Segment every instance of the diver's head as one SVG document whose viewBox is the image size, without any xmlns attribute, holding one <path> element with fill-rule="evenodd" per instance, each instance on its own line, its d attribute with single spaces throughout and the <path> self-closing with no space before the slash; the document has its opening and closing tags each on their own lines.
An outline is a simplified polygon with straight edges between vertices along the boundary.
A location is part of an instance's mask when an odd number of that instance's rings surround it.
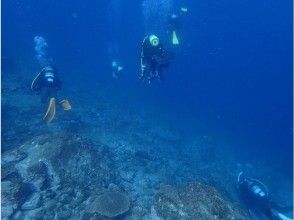
<svg viewBox="0 0 294 220">
<path fill-rule="evenodd" d="M 159 44 L 159 38 L 155 35 L 151 35 L 149 36 L 149 40 L 150 44 L 154 47 L 157 47 Z"/>
</svg>

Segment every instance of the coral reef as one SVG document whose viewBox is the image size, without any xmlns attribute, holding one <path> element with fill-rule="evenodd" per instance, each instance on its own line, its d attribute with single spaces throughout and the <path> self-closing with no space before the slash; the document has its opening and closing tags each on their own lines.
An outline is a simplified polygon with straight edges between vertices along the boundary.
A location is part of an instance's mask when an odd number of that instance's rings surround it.
<svg viewBox="0 0 294 220">
<path fill-rule="evenodd" d="M 4 152 L 2 160 L 2 188 L 3 192 L 2 197 L 2 217 L 9 217 L 29 219 L 34 219 L 44 215 L 51 219 L 56 218 L 61 218 L 67 216 L 81 216 L 84 212 L 80 212 L 86 207 L 86 200 L 96 193 L 96 191 L 103 189 L 108 186 L 111 182 L 115 182 L 115 177 L 113 174 L 113 164 L 110 153 L 105 146 L 94 144 L 87 140 L 77 136 L 61 134 L 59 135 L 44 135 L 38 136 L 16 149 Z"/>
<path fill-rule="evenodd" d="M 2 135 L 2 211 L 2 219 L 61 219 L 106 220 L 113 219 L 136 220 L 181 219 L 247 219 L 246 215 L 235 206 L 242 204 L 235 189 L 236 172 L 234 168 L 239 161 L 229 152 L 225 141 L 217 139 L 213 134 L 203 135 L 195 133 L 187 135 L 180 134 L 177 128 L 162 119 L 163 115 L 159 111 L 149 110 L 143 103 L 141 109 L 133 104 L 130 93 L 117 94 L 109 87 L 105 88 L 102 82 L 98 85 L 100 93 L 95 90 L 90 90 L 84 95 L 84 90 L 89 84 L 82 78 L 75 78 L 77 87 L 70 87 L 68 92 L 73 98 L 73 110 L 67 113 L 58 110 L 55 121 L 48 125 L 42 122 L 44 110 L 39 101 L 39 97 L 33 95 L 29 89 L 28 72 L 23 79 L 20 74 L 6 74 L 4 79 L 2 105 L 2 120 L 4 127 Z M 274 178 L 280 188 L 282 174 L 279 176 L 263 165 L 260 173 L 267 174 L 265 178 L 269 184 Z M 275 193 L 274 196 L 288 195 L 290 186 L 281 193 Z M 193 182 L 184 187 L 180 187 L 188 182 Z"/>
<path fill-rule="evenodd" d="M 237 208 L 230 202 L 225 200 L 216 189 L 210 186 L 205 185 L 198 182 L 194 182 L 189 184 L 182 188 L 177 188 L 170 186 L 166 186 L 162 187 L 155 197 L 154 202 L 154 207 L 158 216 L 159 216 L 163 219 L 172 219 L 170 220 L 183 219 L 187 220 L 190 219 L 201 219 L 205 220 L 216 219 L 222 219 L 226 220 L 231 219 L 235 219 L 242 220 L 249 219 L 241 210 Z"/>
<path fill-rule="evenodd" d="M 88 210 L 91 213 L 97 213 L 102 215 L 108 217 L 112 218 L 125 213 L 129 210 L 130 206 L 130 200 L 128 196 L 124 193 L 116 191 L 106 190 L 108 191 L 106 191 L 100 195 L 99 194 L 91 204 Z"/>
</svg>

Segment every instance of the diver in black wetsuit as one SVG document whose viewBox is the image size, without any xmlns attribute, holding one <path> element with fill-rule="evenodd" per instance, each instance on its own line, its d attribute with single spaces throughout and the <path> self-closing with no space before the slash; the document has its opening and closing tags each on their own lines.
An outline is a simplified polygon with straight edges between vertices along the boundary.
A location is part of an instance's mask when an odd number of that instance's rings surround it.
<svg viewBox="0 0 294 220">
<path fill-rule="evenodd" d="M 120 65 L 120 63 L 117 59 L 113 59 L 111 63 L 111 75 L 113 79 L 117 79 L 121 77 L 123 69 L 124 69 L 122 65 Z"/>
<path fill-rule="evenodd" d="M 42 104 L 43 103 L 45 103 L 49 101 L 52 97 L 56 98 L 57 96 L 57 91 L 61 89 L 61 82 L 57 74 L 57 73 L 56 69 L 49 65 L 42 69 L 33 81 L 31 87 L 32 91 L 37 92 L 35 93 L 40 94 Z"/>
<path fill-rule="evenodd" d="M 163 80 L 163 77 L 162 72 L 164 68 L 168 67 L 173 57 L 173 54 L 164 49 L 161 44 L 159 38 L 155 35 L 149 35 L 144 38 L 142 45 L 141 58 L 141 74 L 139 78 L 143 80 L 147 80 L 150 83 L 152 79 L 156 79 Z"/>
<path fill-rule="evenodd" d="M 291 218 L 289 218 L 280 212 L 288 212 L 292 211 L 293 207 L 294 206 L 283 207 L 272 201 L 270 197 L 267 189 L 265 185 L 261 182 L 255 179 L 245 177 L 243 172 L 240 172 L 238 176 L 238 188 L 242 199 L 247 206 L 248 206 L 249 210 L 253 210 L 265 216 L 271 220 L 291 220 Z"/>
<path fill-rule="evenodd" d="M 32 91 L 38 93 L 36 94 L 40 94 L 41 99 L 41 103 L 46 104 L 44 103 L 49 103 L 46 113 L 43 118 L 46 122 L 51 122 L 53 119 L 55 115 L 56 109 L 56 102 L 58 90 L 60 90 L 62 85 L 57 73 L 56 69 L 54 68 L 50 65 L 48 65 L 43 68 L 37 75 L 34 79 L 31 85 L 31 87 Z M 66 111 L 71 109 L 70 103 L 66 99 L 62 99 L 59 103 L 62 107 Z"/>
</svg>

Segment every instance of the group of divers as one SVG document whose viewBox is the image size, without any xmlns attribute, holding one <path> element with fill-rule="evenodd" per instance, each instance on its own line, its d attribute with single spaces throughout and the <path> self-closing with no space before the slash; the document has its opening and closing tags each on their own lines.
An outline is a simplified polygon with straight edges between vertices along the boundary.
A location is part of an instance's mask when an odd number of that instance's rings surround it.
<svg viewBox="0 0 294 220">
<path fill-rule="evenodd" d="M 237 188 L 244 204 L 247 206 L 249 214 L 255 213 L 255 216 L 262 216 L 272 220 L 292 220 L 283 213 L 289 213 L 293 211 L 293 205 L 287 206 L 282 206 L 273 201 L 267 187 L 260 181 L 246 176 L 242 170 L 237 176 Z M 49 124 L 54 118 L 56 111 L 57 105 L 60 105 L 64 111 L 69 111 L 72 107 L 67 99 L 57 99 L 57 92 L 61 89 L 62 84 L 57 73 L 56 68 L 52 65 L 45 65 L 34 79 L 31 85 L 32 91 L 40 95 L 41 101 L 47 108 L 46 112 L 42 119 Z M 150 83 L 153 79 L 163 80 L 162 70 L 168 66 L 173 58 L 173 54 L 164 48 L 159 38 L 154 34 L 150 34 L 143 39 L 141 50 L 141 72 L 139 79 Z M 170 15 L 168 21 L 169 33 L 171 33 L 172 44 L 177 45 L 180 43 L 176 32 L 181 28 L 183 16 L 189 10 L 185 7 L 182 7 L 179 13 Z M 113 59 L 111 63 L 112 75 L 113 78 L 118 78 L 123 68 L 117 60 Z"/>
</svg>

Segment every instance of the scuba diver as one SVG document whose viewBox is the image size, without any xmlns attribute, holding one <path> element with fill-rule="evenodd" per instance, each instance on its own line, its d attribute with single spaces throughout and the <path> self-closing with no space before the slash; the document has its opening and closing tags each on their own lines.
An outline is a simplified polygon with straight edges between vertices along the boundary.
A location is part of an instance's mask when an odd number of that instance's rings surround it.
<svg viewBox="0 0 294 220">
<path fill-rule="evenodd" d="M 250 178 L 245 177 L 243 172 L 238 173 L 238 189 L 240 193 L 242 199 L 249 209 L 249 213 L 252 209 L 257 213 L 265 216 L 271 220 L 290 220 L 293 218 L 289 218 L 280 212 L 291 212 L 294 206 L 283 207 L 272 201 L 268 192 L 267 187 L 263 183 L 258 180 Z"/>
<path fill-rule="evenodd" d="M 186 14 L 188 10 L 186 7 L 182 7 L 181 6 L 180 11 L 178 14 L 174 13 L 170 15 L 169 16 L 167 20 L 168 26 L 168 31 L 171 33 L 172 37 L 172 44 L 175 45 L 179 45 L 178 32 L 182 27 L 183 25 L 183 20 L 184 14 Z"/>
<path fill-rule="evenodd" d="M 111 63 L 111 71 L 112 77 L 113 79 L 117 79 L 121 77 L 121 74 L 124 68 L 123 67 L 117 59 L 113 59 Z"/>
<path fill-rule="evenodd" d="M 119 45 L 117 41 L 110 41 L 108 45 L 107 51 L 108 53 L 108 57 L 110 61 L 109 72 L 110 72 L 113 79 L 117 79 L 121 77 L 124 68 L 121 63 L 122 62 L 118 59 L 115 58 L 120 57 L 119 49 Z"/>
<path fill-rule="evenodd" d="M 56 107 L 57 93 L 61 88 L 61 82 L 58 76 L 56 69 L 50 65 L 47 65 L 40 71 L 34 79 L 31 85 L 31 87 L 32 91 L 40 95 L 41 99 L 41 103 L 45 104 L 49 103 L 47 110 L 43 118 L 43 120 L 49 123 L 53 120 L 56 112 Z M 71 109 L 71 106 L 68 100 L 64 99 L 60 101 L 59 102 L 59 103 L 63 109 L 63 110 L 67 111 Z"/>
<path fill-rule="evenodd" d="M 143 80 L 147 80 L 150 84 L 152 79 L 156 79 L 163 80 L 163 77 L 162 72 L 164 68 L 168 67 L 170 63 L 173 58 L 173 54 L 169 52 L 163 48 L 158 37 L 157 36 L 152 34 L 145 37 L 142 44 L 141 57 L 141 74 L 139 78 L 139 79 Z"/>
</svg>

